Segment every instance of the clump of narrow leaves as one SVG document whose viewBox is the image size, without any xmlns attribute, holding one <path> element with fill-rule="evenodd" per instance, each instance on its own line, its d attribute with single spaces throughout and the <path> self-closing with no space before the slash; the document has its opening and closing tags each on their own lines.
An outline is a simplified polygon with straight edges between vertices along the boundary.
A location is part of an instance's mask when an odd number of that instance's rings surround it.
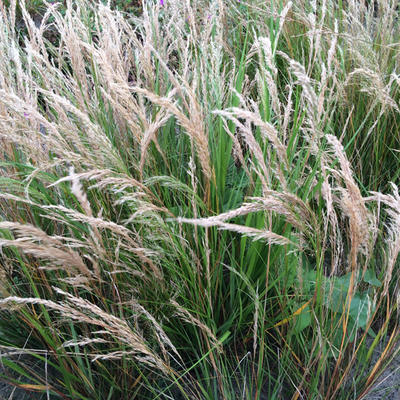
<svg viewBox="0 0 400 400">
<path fill-rule="evenodd" d="M 369 391 L 398 349 L 399 269 L 397 259 L 400 248 L 397 137 L 391 133 L 399 120 L 398 61 L 394 49 L 399 37 L 394 0 L 372 6 L 355 0 L 345 2 L 279 2 L 198 0 L 190 2 L 146 2 L 140 16 L 126 14 L 102 3 L 79 0 L 62 5 L 48 2 L 41 22 L 34 21 L 24 1 L 18 2 L 27 33 L 19 36 L 15 19 L 16 1 L 0 9 L 0 61 L 0 343 L 3 381 L 43 398 L 88 399 L 347 399 L 349 391 L 358 399 Z M 371 354 L 381 342 L 386 345 L 377 362 Z"/>
</svg>

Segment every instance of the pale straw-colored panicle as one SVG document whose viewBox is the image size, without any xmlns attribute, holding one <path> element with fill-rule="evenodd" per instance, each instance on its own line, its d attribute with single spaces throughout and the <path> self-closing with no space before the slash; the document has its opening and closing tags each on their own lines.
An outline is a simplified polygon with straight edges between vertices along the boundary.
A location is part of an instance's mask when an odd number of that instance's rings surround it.
<svg viewBox="0 0 400 400">
<path fill-rule="evenodd" d="M 332 135 L 326 135 L 326 139 L 332 148 L 336 157 L 338 158 L 340 170 L 334 170 L 344 182 L 344 187 L 340 186 L 334 189 L 340 194 L 340 206 L 344 213 L 349 219 L 349 233 L 351 242 L 351 246 L 349 264 L 353 271 L 357 266 L 357 255 L 360 251 L 364 253 L 367 258 L 371 255 L 372 247 L 371 240 L 374 238 L 372 234 L 376 229 L 373 215 L 368 210 L 365 203 L 358 186 L 354 180 L 349 161 L 346 156 L 342 145 L 336 137 Z"/>
<path fill-rule="evenodd" d="M 174 354 L 180 358 L 179 352 L 173 344 L 159 322 L 157 322 L 153 315 L 152 315 L 141 305 L 135 301 L 132 301 L 131 303 L 134 310 L 136 310 L 140 313 L 144 315 L 151 323 L 156 335 L 159 344 L 163 354 L 165 362 L 168 363 L 168 358 L 169 358 L 166 346 L 175 353 Z"/>
<path fill-rule="evenodd" d="M 86 194 L 80 181 L 75 175 L 75 171 L 73 166 L 70 167 L 69 175 L 71 178 L 71 191 L 75 196 L 79 202 L 85 214 L 89 217 L 93 217 L 93 214 L 91 206 Z M 89 228 L 90 235 L 94 244 L 98 258 L 105 258 L 105 248 L 101 234 L 97 226 L 93 225 Z M 93 262 L 93 267 L 96 275 L 100 280 L 101 273 L 99 268 L 97 262 Z"/>
<path fill-rule="evenodd" d="M 267 37 L 258 37 L 253 46 L 255 46 L 257 50 L 259 59 L 259 68 L 256 74 L 256 79 L 260 88 L 260 97 L 263 99 L 265 91 L 265 81 L 267 84 L 269 94 L 272 108 L 278 120 L 281 120 L 281 106 L 278 93 L 278 89 L 276 83 L 278 71 L 276 67 L 274 57 L 271 40 Z"/>
<path fill-rule="evenodd" d="M 338 200 L 330 183 L 329 174 L 326 166 L 322 162 L 322 171 L 324 175 L 324 180 L 321 187 L 321 193 L 325 203 L 324 230 L 324 240 L 331 250 L 332 251 L 330 269 L 329 275 L 334 276 L 338 271 L 339 264 L 341 260 L 343 252 L 343 245 L 339 223 L 338 216 L 334 206 Z"/>
<path fill-rule="evenodd" d="M 0 246 L 5 247 L 10 247 L 12 246 L 24 253 L 42 260 L 48 262 L 48 264 L 44 268 L 48 270 L 57 269 L 65 269 L 70 271 L 73 273 L 79 273 L 91 278 L 93 275 L 84 262 L 81 256 L 76 252 L 70 249 L 56 247 L 49 244 L 37 244 L 35 239 L 22 237 L 14 240 L 10 239 L 0 239 Z"/>
<path fill-rule="evenodd" d="M 305 99 L 306 99 L 310 113 L 314 113 L 317 108 L 318 101 L 317 96 L 314 89 L 312 80 L 307 73 L 305 67 L 297 61 L 289 57 L 286 53 L 280 51 L 276 53 L 285 59 L 289 64 L 291 70 L 297 78 L 297 84 L 301 86 L 303 90 Z"/>
<path fill-rule="evenodd" d="M 384 226 L 387 230 L 386 241 L 387 249 L 385 254 L 386 264 L 384 279 L 384 291 L 383 295 L 387 295 L 390 283 L 393 282 L 393 275 L 400 250 L 400 197 L 397 185 L 391 182 L 392 194 L 384 194 L 377 192 L 372 192 L 372 196 L 368 200 L 372 200 L 386 206 L 383 211 L 387 214 L 387 221 Z M 397 296 L 400 295 L 398 284 L 397 286 Z"/>
<path fill-rule="evenodd" d="M 174 306 L 176 315 L 184 321 L 200 329 L 210 341 L 217 351 L 222 352 L 222 345 L 218 340 L 216 336 L 209 327 L 198 318 L 192 314 L 186 309 L 181 306 L 177 301 L 171 299 L 169 303 Z"/>
<path fill-rule="evenodd" d="M 189 96 L 190 109 L 191 111 L 188 117 L 181 108 L 172 99 L 161 97 L 142 88 L 137 87 L 133 87 L 132 91 L 142 94 L 155 104 L 164 107 L 176 117 L 179 124 L 185 129 L 186 133 L 191 139 L 195 145 L 197 157 L 198 157 L 204 176 L 209 180 L 213 176 L 208 144 L 208 140 L 204 125 L 204 120 L 200 106 L 195 99 L 195 92 L 190 92 Z"/>
<path fill-rule="evenodd" d="M 23 298 L 15 296 L 8 297 L 0 300 L 0 308 L 9 307 L 17 307 L 29 304 L 31 305 L 40 304 L 53 311 L 59 312 L 62 317 L 75 321 L 78 323 L 84 323 L 96 326 L 103 329 L 96 334 L 106 335 L 111 340 L 116 340 L 120 341 L 126 345 L 126 352 L 120 352 L 118 359 L 128 354 L 134 358 L 139 359 L 149 365 L 158 369 L 164 373 L 168 373 L 169 369 L 156 353 L 149 348 L 144 338 L 137 333 L 133 331 L 126 321 L 104 311 L 99 307 L 88 301 L 68 293 L 56 287 L 52 287 L 56 292 L 65 297 L 65 301 L 56 302 L 38 298 Z M 87 345 L 91 344 L 95 338 L 88 337 L 84 339 Z M 102 353 L 98 357 L 107 357 L 107 353 Z M 83 340 L 81 342 L 83 346 Z"/>
</svg>

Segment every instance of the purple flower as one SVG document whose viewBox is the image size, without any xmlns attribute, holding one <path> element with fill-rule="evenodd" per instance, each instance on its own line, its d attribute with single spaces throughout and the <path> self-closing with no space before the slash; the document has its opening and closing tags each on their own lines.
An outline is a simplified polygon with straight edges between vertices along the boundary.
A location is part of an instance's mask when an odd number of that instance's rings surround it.
<svg viewBox="0 0 400 400">
<path fill-rule="evenodd" d="M 160 0 L 160 6 L 164 6 L 165 5 L 164 0 Z"/>
<path fill-rule="evenodd" d="M 29 117 L 29 113 L 24 112 L 24 114 L 23 114 L 25 118 L 28 118 Z"/>
</svg>

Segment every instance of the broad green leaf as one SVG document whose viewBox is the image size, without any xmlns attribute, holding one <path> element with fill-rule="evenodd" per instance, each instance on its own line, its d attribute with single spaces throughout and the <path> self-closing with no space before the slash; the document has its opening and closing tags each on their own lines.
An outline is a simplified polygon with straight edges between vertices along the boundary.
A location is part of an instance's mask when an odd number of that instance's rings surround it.
<svg viewBox="0 0 400 400">
<path fill-rule="evenodd" d="M 311 323 L 311 317 L 310 308 L 308 304 L 297 317 L 296 315 L 296 322 L 294 327 L 294 331 L 295 333 L 299 333 L 304 329 L 308 327 Z"/>
<path fill-rule="evenodd" d="M 367 269 L 366 271 L 363 279 L 365 282 L 377 287 L 380 287 L 381 285 L 382 284 L 380 280 L 376 278 L 376 276 L 375 272 L 371 269 Z"/>
</svg>

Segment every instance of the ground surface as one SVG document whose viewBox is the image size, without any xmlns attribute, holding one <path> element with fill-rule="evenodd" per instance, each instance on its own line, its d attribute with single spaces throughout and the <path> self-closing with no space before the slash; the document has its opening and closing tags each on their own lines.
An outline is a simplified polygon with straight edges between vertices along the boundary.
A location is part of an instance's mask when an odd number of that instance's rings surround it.
<svg viewBox="0 0 400 400">
<path fill-rule="evenodd" d="M 400 400 L 400 351 L 397 356 L 378 380 L 374 387 L 362 400 Z M 18 389 L 6 384 L 7 383 L 0 382 L 0 400 L 27 400 L 46 399 L 46 395 L 41 395 L 35 394 Z M 380 354 L 383 349 L 383 346 L 376 350 L 373 356 L 374 361 L 378 360 Z M 353 394 L 349 394 L 348 400 L 354 399 Z M 129 399 L 120 399 L 123 400 L 131 400 Z M 268 400 L 267 398 L 262 400 Z"/>
<path fill-rule="evenodd" d="M 398 354 L 390 364 L 389 366 L 379 378 L 374 386 L 374 389 L 369 392 L 362 400 L 400 400 L 400 351 L 398 351 Z M 384 348 L 384 343 L 382 343 L 373 354 L 373 361 L 377 361 L 380 355 Z"/>
</svg>

